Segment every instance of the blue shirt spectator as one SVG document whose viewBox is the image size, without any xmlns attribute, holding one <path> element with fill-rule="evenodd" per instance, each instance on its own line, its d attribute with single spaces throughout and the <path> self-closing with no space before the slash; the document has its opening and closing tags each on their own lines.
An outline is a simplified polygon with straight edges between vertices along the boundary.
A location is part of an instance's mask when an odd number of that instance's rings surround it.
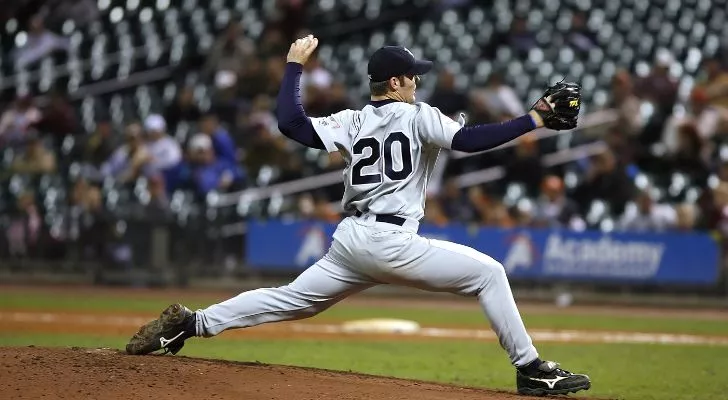
<svg viewBox="0 0 728 400">
<path fill-rule="evenodd" d="M 217 159 L 223 160 L 234 165 L 238 163 L 237 150 L 233 139 L 229 133 L 224 127 L 220 125 L 218 118 L 213 114 L 208 114 L 203 116 L 200 122 L 201 133 L 209 136 Z"/>
<path fill-rule="evenodd" d="M 188 144 L 189 154 L 189 162 L 186 173 L 192 187 L 200 197 L 204 197 L 211 191 L 215 190 L 224 192 L 240 188 L 244 182 L 244 172 L 241 167 L 224 159 L 218 158 L 215 153 L 213 146 L 213 141 L 209 135 L 199 133 L 190 139 Z"/>
</svg>

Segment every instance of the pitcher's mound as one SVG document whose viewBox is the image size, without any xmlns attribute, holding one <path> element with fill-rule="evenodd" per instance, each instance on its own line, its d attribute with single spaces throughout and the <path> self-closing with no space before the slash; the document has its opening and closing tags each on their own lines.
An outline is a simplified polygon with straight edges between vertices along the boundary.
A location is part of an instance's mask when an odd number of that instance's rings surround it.
<svg viewBox="0 0 728 400">
<path fill-rule="evenodd" d="M 509 393 L 466 388 L 430 383 L 295 367 L 221 361 L 173 356 L 129 356 L 111 349 L 14 347 L 16 348 L 0 348 L 0 383 L 5 397 L 18 400 L 23 399 L 143 399 L 206 400 L 210 399 L 283 400 L 396 399 L 439 400 L 534 399 Z"/>
</svg>

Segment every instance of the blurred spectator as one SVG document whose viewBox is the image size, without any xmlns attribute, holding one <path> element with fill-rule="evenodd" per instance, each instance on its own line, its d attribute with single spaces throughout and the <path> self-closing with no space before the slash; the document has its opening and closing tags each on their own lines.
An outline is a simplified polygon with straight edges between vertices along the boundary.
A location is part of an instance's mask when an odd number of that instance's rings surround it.
<svg viewBox="0 0 728 400">
<path fill-rule="evenodd" d="M 335 210 L 325 196 L 319 193 L 314 194 L 310 192 L 305 192 L 298 196 L 296 207 L 296 213 L 299 218 L 305 220 L 313 220 L 324 221 L 334 223 L 340 221 L 341 217 L 339 213 Z"/>
<path fill-rule="evenodd" d="M 266 93 L 274 98 L 276 96 L 279 90 L 285 71 L 286 61 L 285 57 L 279 58 L 272 57 L 268 59 L 266 63 L 267 83 L 267 89 Z"/>
<path fill-rule="evenodd" d="M 486 189 L 481 186 L 473 186 L 468 189 L 467 193 L 468 203 L 468 208 L 472 209 L 475 215 L 474 220 L 478 223 L 487 226 L 506 228 L 511 228 L 515 226 L 515 222 L 507 207 L 499 200 L 488 194 Z"/>
<path fill-rule="evenodd" d="M 671 76 L 669 71 L 673 60 L 671 55 L 663 52 L 657 55 L 651 71 L 648 75 L 637 82 L 636 91 L 642 98 L 654 104 L 657 112 L 663 115 L 667 115 L 671 114 L 673 106 L 677 98 L 677 92 L 678 86 L 676 80 Z"/>
<path fill-rule="evenodd" d="M 22 144 L 26 139 L 26 134 L 36 124 L 41 120 L 42 116 L 40 111 L 34 104 L 33 99 L 29 96 L 20 96 L 15 101 L 13 105 L 4 112 L 0 118 L 0 145 L 5 146 L 9 146 Z"/>
<path fill-rule="evenodd" d="M 169 174 L 179 165 L 182 159 L 182 151 L 179 143 L 167 134 L 167 128 L 165 119 L 157 114 L 152 114 L 145 119 L 144 124 L 146 147 L 149 154 L 148 173 L 153 174 L 161 173 L 167 179 Z"/>
<path fill-rule="evenodd" d="M 673 152 L 677 151 L 678 141 L 678 131 L 686 124 L 692 125 L 701 139 L 705 140 L 709 140 L 719 133 L 728 134 L 728 132 L 723 132 L 720 130 L 728 128 L 728 109 L 721 107 L 710 105 L 705 89 L 697 87 L 691 91 L 689 113 L 682 117 L 672 116 L 666 121 L 665 128 L 662 134 L 663 142 L 666 146 L 668 152 Z"/>
<path fill-rule="evenodd" d="M 56 168 L 56 159 L 55 154 L 45 147 L 39 136 L 33 134 L 28 143 L 23 154 L 15 158 L 11 167 L 12 172 L 27 174 L 45 174 L 55 172 Z"/>
<path fill-rule="evenodd" d="M 447 225 L 450 221 L 445 214 L 439 201 L 436 197 L 430 197 L 426 199 L 424 214 L 424 222 L 427 223 L 442 227 Z"/>
<path fill-rule="evenodd" d="M 221 126 L 219 121 L 216 115 L 212 113 L 206 113 L 199 122 L 200 131 L 211 138 L 212 143 L 216 159 L 217 158 L 233 164 L 237 164 L 238 160 L 237 152 L 235 144 L 230 134 L 225 128 Z"/>
<path fill-rule="evenodd" d="M 268 167 L 272 167 L 280 174 L 279 178 L 283 180 L 294 179 L 301 176 L 303 167 L 301 157 L 297 154 L 289 151 L 289 146 L 294 146 L 296 145 L 280 134 L 271 130 L 268 126 L 260 125 L 253 132 L 246 150 L 245 165 L 251 179 L 258 176 Z"/>
<path fill-rule="evenodd" d="M 690 203 L 682 203 L 675 206 L 675 211 L 676 219 L 674 229 L 680 232 L 690 232 L 694 230 L 697 219 L 697 210 L 695 205 Z"/>
<path fill-rule="evenodd" d="M 611 98 L 609 104 L 609 108 L 616 109 L 618 113 L 618 118 L 613 126 L 619 127 L 620 131 L 629 137 L 637 136 L 641 131 L 643 124 L 643 120 L 640 108 L 640 100 L 634 93 L 632 78 L 628 71 L 624 70 L 619 70 L 613 77 L 611 83 Z"/>
<path fill-rule="evenodd" d="M 329 91 L 329 94 L 326 106 L 323 112 L 323 115 L 330 115 L 346 109 L 352 109 L 353 105 L 348 97 L 347 89 L 343 82 L 338 81 L 334 81 Z"/>
<path fill-rule="evenodd" d="M 717 166 L 717 176 L 720 181 L 724 182 L 728 182 L 728 160 L 722 159 L 724 160 L 720 160 Z"/>
<path fill-rule="evenodd" d="M 674 227 L 676 220 L 676 215 L 675 211 L 670 205 L 664 204 L 655 204 L 654 200 L 647 189 L 639 192 L 634 200 L 634 206 L 626 208 L 619 221 L 618 225 L 619 229 L 626 231 L 639 232 L 664 232 L 670 230 Z"/>
<path fill-rule="evenodd" d="M 296 214 L 300 219 L 307 220 L 313 219 L 315 215 L 315 205 L 314 200 L 312 194 L 308 192 L 304 192 L 299 195 L 297 199 L 296 206 Z"/>
<path fill-rule="evenodd" d="M 481 88 L 476 88 L 471 91 L 470 97 L 476 108 L 485 111 L 490 115 L 490 119 L 496 121 L 502 121 L 514 118 L 522 115 L 526 113 L 524 106 L 514 89 L 509 86 L 504 82 L 501 74 L 493 72 L 489 77 L 485 87 Z"/>
<path fill-rule="evenodd" d="M 305 104 L 306 114 L 315 117 L 320 117 L 325 116 L 326 111 L 328 108 L 328 100 L 327 91 L 322 90 L 312 85 L 308 85 L 304 93 L 302 93 L 302 98 L 306 97 Z"/>
<path fill-rule="evenodd" d="M 93 241 L 97 238 L 89 237 L 83 237 L 87 228 L 94 224 L 94 213 L 101 209 L 102 204 L 100 190 L 96 187 L 90 185 L 88 181 L 84 179 L 77 179 L 72 185 L 69 192 L 68 200 L 68 206 L 65 210 L 63 217 L 56 220 L 61 222 L 54 222 L 53 226 L 50 231 L 51 237 L 55 242 L 62 246 L 84 240 Z M 96 240 L 103 240 L 103 234 L 102 236 Z M 83 243 L 82 247 L 87 244 Z"/>
<path fill-rule="evenodd" d="M 573 14 L 570 29 L 566 37 L 566 42 L 578 50 L 585 53 L 597 45 L 596 34 L 588 27 L 586 14 L 582 11 L 578 11 Z"/>
<path fill-rule="evenodd" d="M 65 239 L 78 240 L 84 258 L 100 260 L 105 256 L 106 242 L 112 220 L 111 216 L 104 210 L 101 192 L 98 188 L 89 185 L 87 181 L 81 179 L 75 182 L 70 198 L 70 207 L 64 220 L 66 237 L 59 237 L 59 233 L 56 233 L 56 239 Z"/>
<path fill-rule="evenodd" d="M 328 160 L 327 169 L 330 170 L 338 170 L 343 169 L 346 165 L 346 161 L 341 153 L 342 152 L 334 152 L 327 155 Z"/>
<path fill-rule="evenodd" d="M 504 182 L 516 182 L 524 184 L 528 195 L 532 197 L 537 196 L 545 171 L 541 161 L 538 142 L 534 134 L 526 134 L 517 139 L 517 144 L 515 148 L 515 157 L 509 158 L 505 166 L 506 174 Z"/>
<path fill-rule="evenodd" d="M 45 133 L 49 133 L 54 134 L 59 139 L 68 134 L 74 134 L 78 128 L 77 116 L 75 110 L 65 95 L 58 91 L 53 91 L 50 95 L 50 100 L 48 106 L 41 111 L 41 118 L 36 125 L 37 129 Z"/>
<path fill-rule="evenodd" d="M 165 212 L 169 210 L 169 201 L 167 192 L 167 184 L 163 178 L 159 175 L 154 175 L 149 177 L 148 182 L 147 189 L 149 193 L 149 201 L 146 205 L 146 211 L 156 213 L 161 211 Z M 163 213 L 157 216 L 163 217 L 167 215 Z"/>
<path fill-rule="evenodd" d="M 710 226 L 718 231 L 722 236 L 724 238 L 728 237 L 728 183 L 722 181 L 713 191 L 713 207 L 716 213 L 712 216 L 716 219 L 710 222 Z"/>
<path fill-rule="evenodd" d="M 96 124 L 96 128 L 93 134 L 89 135 L 85 140 L 83 145 L 82 156 L 84 161 L 91 167 L 91 175 L 96 175 L 99 169 L 104 162 L 109 159 L 117 146 L 116 140 L 110 120 L 99 120 Z"/>
<path fill-rule="evenodd" d="M 123 183 L 129 183 L 134 181 L 144 173 L 144 168 L 150 160 L 150 154 L 142 139 L 142 128 L 138 123 L 133 123 L 128 125 L 125 131 L 125 143 L 116 149 L 108 160 L 101 165 L 101 172 L 104 177 L 109 177 L 114 178 Z"/>
<path fill-rule="evenodd" d="M 266 60 L 259 58 L 252 59 L 244 66 L 239 79 L 238 92 L 242 99 L 249 100 L 262 93 L 268 93 L 270 86 L 274 85 L 271 81 L 271 71 L 268 67 L 275 59 Z M 276 80 L 275 84 L 276 86 L 280 83 Z"/>
<path fill-rule="evenodd" d="M 33 257 L 40 255 L 40 246 L 44 231 L 43 218 L 36 203 L 34 193 L 30 192 L 24 192 L 18 198 L 16 203 L 17 209 L 17 213 L 11 217 L 11 221 L 5 233 L 11 257 L 24 257 L 28 256 Z"/>
<path fill-rule="evenodd" d="M 329 89 L 332 85 L 334 80 L 332 74 L 326 69 L 322 65 L 316 53 L 315 52 L 303 67 L 303 71 L 300 80 L 300 85 L 303 103 L 308 114 L 310 107 L 316 107 L 320 104 L 326 104 Z"/>
<path fill-rule="evenodd" d="M 528 29 L 527 20 L 523 17 L 516 17 L 512 19 L 510 29 L 508 32 L 496 35 L 492 42 L 487 45 L 483 52 L 490 58 L 494 58 L 499 47 L 507 47 L 516 52 L 518 56 L 525 57 L 532 48 L 536 48 L 538 45 L 535 34 Z"/>
<path fill-rule="evenodd" d="M 697 230 L 711 231 L 716 229 L 721 216 L 721 211 L 718 202 L 718 192 L 721 188 L 725 189 L 726 195 L 724 198 L 728 201 L 728 182 L 719 182 L 716 188 L 703 190 L 700 194 L 695 204 L 698 211 L 695 222 L 695 226 Z"/>
<path fill-rule="evenodd" d="M 301 17 L 306 13 L 306 2 L 303 0 L 276 0 L 264 3 L 269 7 L 267 26 L 269 31 L 280 32 L 281 40 L 288 44 L 298 38 L 295 35 L 301 28 L 306 19 Z"/>
<path fill-rule="evenodd" d="M 669 170 L 682 172 L 687 174 L 695 181 L 703 183 L 707 178 L 709 171 L 705 158 L 704 145 L 705 141 L 700 136 L 695 125 L 688 123 L 678 127 L 677 140 L 677 147 L 674 153 L 669 154 L 665 160 L 669 166 Z"/>
<path fill-rule="evenodd" d="M 237 77 L 242 66 L 244 66 L 249 59 L 253 58 L 255 49 L 254 43 L 244 35 L 244 30 L 241 24 L 237 21 L 232 21 L 223 33 L 218 37 L 210 50 L 205 64 L 203 68 L 203 75 L 210 77 L 214 77 L 220 72 L 231 72 Z"/>
<path fill-rule="evenodd" d="M 271 132 L 278 132 L 277 121 L 276 117 L 273 112 L 273 99 L 269 96 L 265 94 L 260 94 L 253 99 L 251 110 L 249 114 L 241 114 L 241 121 L 237 124 L 243 127 L 246 132 L 246 136 L 240 142 L 246 143 L 250 140 L 249 135 L 260 127 L 265 127 Z"/>
<path fill-rule="evenodd" d="M 180 89 L 174 102 L 168 105 L 164 113 L 164 117 L 171 131 L 174 131 L 180 122 L 184 122 L 193 123 L 198 121 L 202 113 L 194 102 L 194 95 L 193 88 L 189 86 L 186 86 Z"/>
<path fill-rule="evenodd" d="M 677 97 L 678 85 L 675 79 L 670 75 L 669 70 L 672 63 L 672 56 L 664 52 L 658 54 L 651 72 L 645 77 L 641 79 L 636 83 L 635 92 L 645 101 L 651 104 L 653 110 L 640 136 L 641 142 L 646 147 L 651 145 L 659 140 L 666 120 L 672 113 Z"/>
<path fill-rule="evenodd" d="M 614 125 L 609 128 L 604 137 L 604 141 L 616 157 L 619 164 L 622 165 L 628 166 L 636 161 L 641 150 L 638 143 L 634 139 L 636 138 L 627 136 L 621 129 L 622 126 Z"/>
<path fill-rule="evenodd" d="M 215 92 L 212 99 L 212 105 L 211 112 L 215 114 L 221 121 L 229 126 L 235 126 L 239 113 L 244 104 L 242 100 L 238 98 L 237 81 L 237 76 L 233 73 L 229 71 L 224 71 L 217 74 L 215 81 Z"/>
<path fill-rule="evenodd" d="M 287 39 L 281 30 L 273 28 L 266 28 L 262 35 L 258 45 L 257 54 L 260 59 L 266 59 L 270 57 L 282 57 L 286 56 L 290 43 L 296 39 Z"/>
<path fill-rule="evenodd" d="M 469 92 L 468 99 L 468 103 L 467 122 L 470 124 L 485 124 L 493 122 L 497 120 L 491 113 L 486 104 L 483 96 L 476 94 L 479 89 L 473 89 Z"/>
<path fill-rule="evenodd" d="M 524 198 L 517 202 L 515 206 L 514 206 L 509 209 L 509 213 L 511 217 L 514 222 L 515 226 L 526 227 L 532 226 L 534 223 L 535 211 L 533 202 L 530 199 Z"/>
<path fill-rule="evenodd" d="M 566 196 L 563 181 L 558 176 L 548 175 L 544 179 L 541 185 L 541 195 L 538 199 L 535 205 L 534 216 L 534 227 L 557 228 L 564 227 L 573 230 L 585 230 L 586 224 L 579 215 L 579 210 L 577 204 Z"/>
<path fill-rule="evenodd" d="M 42 17 L 38 15 L 31 17 L 26 42 L 15 50 L 15 64 L 17 69 L 22 69 L 40 60 L 46 56 L 60 50 L 67 51 L 70 43 L 68 39 L 58 35 L 46 29 Z"/>
<path fill-rule="evenodd" d="M 623 166 L 618 164 L 615 155 L 608 150 L 592 157 L 589 167 L 582 182 L 577 187 L 574 194 L 574 199 L 579 206 L 581 212 L 585 212 L 594 200 L 603 200 L 609 203 L 614 214 L 623 214 L 626 203 L 632 198 L 633 184 Z"/>
<path fill-rule="evenodd" d="M 517 226 L 517 223 L 508 207 L 500 201 L 496 201 L 493 205 L 490 213 L 489 214 L 489 218 L 486 223 L 487 226 L 489 226 L 506 229 L 511 229 Z"/>
<path fill-rule="evenodd" d="M 458 112 L 464 112 L 467 108 L 467 98 L 465 93 L 455 88 L 455 76 L 450 70 L 442 70 L 437 79 L 437 86 L 428 100 L 428 104 L 439 109 L 444 114 L 452 118 L 457 119 Z"/>
<path fill-rule="evenodd" d="M 213 146 L 213 141 L 209 135 L 202 133 L 198 133 L 192 137 L 188 144 L 189 160 L 189 176 L 192 184 L 197 194 L 203 199 L 210 192 L 214 190 L 224 192 L 242 187 L 244 177 L 242 170 L 233 163 L 231 163 L 224 159 L 217 158 Z"/>
<path fill-rule="evenodd" d="M 489 225 L 491 221 L 491 214 L 493 210 L 493 201 L 487 194 L 483 187 L 479 186 L 471 186 L 467 191 L 468 208 L 472 209 L 474 214 L 473 220 L 481 224 Z"/>
<path fill-rule="evenodd" d="M 719 58 L 709 58 L 704 60 L 702 64 L 701 79 L 696 83 L 696 87 L 702 88 L 705 92 L 709 104 L 712 106 L 728 108 L 728 71 L 726 71 Z"/>
<path fill-rule="evenodd" d="M 100 195 L 100 191 L 97 187 L 93 186 L 86 179 L 78 179 L 73 184 L 70 194 L 70 203 L 72 207 L 78 207 L 85 210 L 92 208 L 93 204 Z"/>
<path fill-rule="evenodd" d="M 317 220 L 319 220 L 331 223 L 338 223 L 341 219 L 341 215 L 337 212 L 332 204 L 323 193 L 315 193 L 313 197 L 314 197 L 314 212 Z"/>
<path fill-rule="evenodd" d="M 439 199 L 441 204 L 441 210 L 448 219 L 456 221 L 465 222 L 473 220 L 474 216 L 474 212 L 470 205 L 469 201 L 463 194 L 463 192 L 458 185 L 457 179 L 453 177 L 446 180 L 443 192 Z"/>
</svg>

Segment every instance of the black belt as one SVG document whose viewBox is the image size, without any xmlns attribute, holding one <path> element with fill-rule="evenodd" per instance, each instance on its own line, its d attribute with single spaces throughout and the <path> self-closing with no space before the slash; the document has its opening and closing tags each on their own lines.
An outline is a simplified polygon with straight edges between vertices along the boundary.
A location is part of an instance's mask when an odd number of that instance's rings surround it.
<svg viewBox="0 0 728 400">
<path fill-rule="evenodd" d="M 403 226 L 406 221 L 406 219 L 393 214 L 376 214 L 375 218 L 377 222 L 381 222 L 393 224 L 400 226 Z M 357 210 L 355 214 L 358 217 L 364 214 Z"/>
</svg>

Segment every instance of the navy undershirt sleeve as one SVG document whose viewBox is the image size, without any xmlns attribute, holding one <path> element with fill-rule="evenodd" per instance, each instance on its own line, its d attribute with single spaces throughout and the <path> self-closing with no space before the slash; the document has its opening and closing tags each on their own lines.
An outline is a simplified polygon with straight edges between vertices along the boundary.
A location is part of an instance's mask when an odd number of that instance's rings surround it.
<svg viewBox="0 0 728 400">
<path fill-rule="evenodd" d="M 302 65 L 298 63 L 289 62 L 286 66 L 285 72 L 277 98 L 277 105 L 276 114 L 278 121 L 278 128 L 284 135 L 308 147 L 319 149 L 325 149 L 325 146 L 316 132 L 310 119 L 306 114 L 301 101 L 300 88 L 300 77 L 302 73 Z"/>
<path fill-rule="evenodd" d="M 470 153 L 488 150 L 495 148 L 537 128 L 529 114 L 525 115 L 502 123 L 496 123 L 470 126 L 461 128 L 453 137 L 450 149 Z"/>
</svg>

